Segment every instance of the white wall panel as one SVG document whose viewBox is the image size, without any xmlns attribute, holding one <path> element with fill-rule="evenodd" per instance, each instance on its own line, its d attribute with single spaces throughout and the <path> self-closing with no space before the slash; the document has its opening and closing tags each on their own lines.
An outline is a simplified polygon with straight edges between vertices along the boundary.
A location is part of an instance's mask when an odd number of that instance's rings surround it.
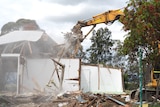
<svg viewBox="0 0 160 107">
<path fill-rule="evenodd" d="M 23 87 L 25 87 L 26 88 L 22 89 L 26 91 L 23 92 L 32 91 L 34 92 L 34 89 L 36 89 L 43 91 L 52 91 L 50 92 L 59 91 L 74 91 L 79 89 L 79 82 L 77 81 L 71 80 L 67 80 L 73 78 L 78 78 L 79 76 L 78 69 L 79 71 L 79 59 L 61 59 L 60 62 L 61 64 L 65 65 L 64 82 L 63 80 L 62 90 L 58 89 L 60 88 L 56 88 L 55 85 L 51 84 L 52 87 L 48 87 L 46 86 L 50 79 L 55 67 L 54 62 L 50 59 L 27 59 L 26 64 L 24 69 L 25 69 L 23 76 Z M 60 84 L 58 78 L 56 71 L 53 76 L 52 80 L 56 85 L 58 87 L 59 87 Z M 61 75 L 60 71 L 59 74 Z M 29 89 L 27 90 L 28 89 L 24 89 L 27 88 Z M 40 89 L 39 88 L 40 86 Z"/>
<path fill-rule="evenodd" d="M 101 67 L 98 70 L 98 66 L 92 66 L 82 65 L 81 76 L 81 88 L 83 91 L 84 92 L 92 92 L 109 93 L 114 94 L 119 93 L 123 93 L 122 76 L 122 74 L 121 69 L 117 69 Z"/>
</svg>

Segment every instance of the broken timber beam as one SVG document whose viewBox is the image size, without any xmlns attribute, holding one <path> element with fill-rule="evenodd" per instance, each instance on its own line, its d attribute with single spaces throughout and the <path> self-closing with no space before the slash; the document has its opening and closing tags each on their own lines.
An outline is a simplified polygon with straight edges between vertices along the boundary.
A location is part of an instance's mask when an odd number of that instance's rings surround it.
<svg viewBox="0 0 160 107">
<path fill-rule="evenodd" d="M 56 59 L 51 58 L 51 59 L 63 68 L 66 66 L 62 64 L 55 60 Z"/>
<path fill-rule="evenodd" d="M 107 98 L 117 103 L 118 104 L 122 105 L 123 106 L 124 106 L 127 105 L 122 102 L 113 98 L 109 96 L 106 96 Z"/>
</svg>

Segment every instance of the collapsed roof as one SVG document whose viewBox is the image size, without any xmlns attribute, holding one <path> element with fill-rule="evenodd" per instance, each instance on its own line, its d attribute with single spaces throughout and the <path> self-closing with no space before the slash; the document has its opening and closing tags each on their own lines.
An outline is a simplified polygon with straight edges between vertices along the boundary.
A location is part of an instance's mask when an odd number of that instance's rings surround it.
<svg viewBox="0 0 160 107">
<path fill-rule="evenodd" d="M 57 52 L 57 48 L 56 47 L 57 43 L 53 40 L 43 31 L 35 31 L 31 30 L 33 31 L 14 31 L 6 34 L 0 37 L 0 48 L 1 53 L 18 53 L 22 55 L 29 56 L 56 56 Z"/>
</svg>

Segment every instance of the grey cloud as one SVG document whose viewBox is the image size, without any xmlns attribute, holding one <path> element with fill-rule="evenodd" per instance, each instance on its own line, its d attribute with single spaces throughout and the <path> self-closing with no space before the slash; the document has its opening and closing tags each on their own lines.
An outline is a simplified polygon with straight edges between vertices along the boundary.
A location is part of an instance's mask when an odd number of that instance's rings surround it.
<svg viewBox="0 0 160 107">
<path fill-rule="evenodd" d="M 79 20 L 84 20 L 90 18 L 92 18 L 92 16 L 102 13 L 111 9 L 112 10 L 122 8 L 126 5 L 124 1 L 128 2 L 127 1 L 129 0 L 117 0 L 119 1 L 115 0 L 110 1 L 102 0 L 48 0 L 48 2 L 56 3 L 60 3 L 64 5 L 71 4 L 78 5 L 78 3 L 86 2 L 84 3 L 87 4 L 85 8 L 84 6 L 82 10 L 80 13 L 76 14 L 68 14 L 70 15 L 66 14 L 66 15 L 62 17 L 63 16 L 49 16 L 45 18 L 46 20 L 54 22 L 62 23 L 66 22 L 67 23 L 74 23 L 78 21 Z"/>
<path fill-rule="evenodd" d="M 45 18 L 46 20 L 54 22 L 63 23 L 75 23 L 80 20 L 85 20 L 89 19 L 98 14 L 102 12 L 103 12 L 105 11 L 100 8 L 91 8 L 87 7 L 83 9 L 80 13 L 76 14 L 67 14 L 64 16 L 49 16 Z"/>
<path fill-rule="evenodd" d="M 86 1 L 88 0 L 39 0 L 41 1 L 53 3 L 57 3 L 63 5 L 76 5 Z"/>
<path fill-rule="evenodd" d="M 113 8 L 118 7 L 123 7 L 124 5 L 124 1 L 130 1 L 128 0 L 88 0 L 88 4 L 98 5 L 100 9 L 101 6 L 107 6 L 105 7 L 109 6 L 112 6 Z"/>
<path fill-rule="evenodd" d="M 98 5 L 99 8 L 106 7 L 106 9 L 109 5 L 109 7 L 112 6 L 113 8 L 118 7 L 119 7 L 123 8 L 124 6 L 124 1 L 126 1 L 126 2 L 130 0 L 39 0 L 42 1 L 53 3 L 57 3 L 63 5 L 77 5 L 81 3 L 89 4 L 88 5 L 89 8 L 91 4 L 92 5 L 93 5 L 97 7 Z"/>
</svg>

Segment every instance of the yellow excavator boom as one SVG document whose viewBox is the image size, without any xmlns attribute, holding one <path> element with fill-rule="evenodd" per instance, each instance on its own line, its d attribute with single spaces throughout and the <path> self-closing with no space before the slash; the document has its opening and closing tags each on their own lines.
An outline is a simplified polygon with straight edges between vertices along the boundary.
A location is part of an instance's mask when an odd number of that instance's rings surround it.
<svg viewBox="0 0 160 107">
<path fill-rule="evenodd" d="M 86 26 L 94 25 L 102 23 L 104 23 L 108 24 L 109 22 L 113 22 L 112 23 L 116 20 L 117 20 L 122 16 L 124 16 L 124 14 L 122 10 L 118 9 L 119 10 L 112 10 L 105 12 L 101 14 L 99 14 L 95 16 L 92 16 L 94 17 L 90 20 L 86 22 Z"/>
<path fill-rule="evenodd" d="M 117 20 L 121 17 L 125 16 L 125 15 L 121 9 L 117 9 L 119 10 L 110 10 L 106 12 L 99 14 L 95 16 L 94 16 L 89 20 L 78 21 L 76 25 L 72 28 L 72 32 L 77 35 L 80 36 L 80 41 L 82 42 L 89 34 L 94 28 L 97 24 L 106 23 L 104 24 L 112 23 Z M 93 29 L 92 27 L 91 29 L 85 36 L 84 34 L 84 38 L 81 30 L 82 27 L 90 26 L 93 25 Z"/>
</svg>

